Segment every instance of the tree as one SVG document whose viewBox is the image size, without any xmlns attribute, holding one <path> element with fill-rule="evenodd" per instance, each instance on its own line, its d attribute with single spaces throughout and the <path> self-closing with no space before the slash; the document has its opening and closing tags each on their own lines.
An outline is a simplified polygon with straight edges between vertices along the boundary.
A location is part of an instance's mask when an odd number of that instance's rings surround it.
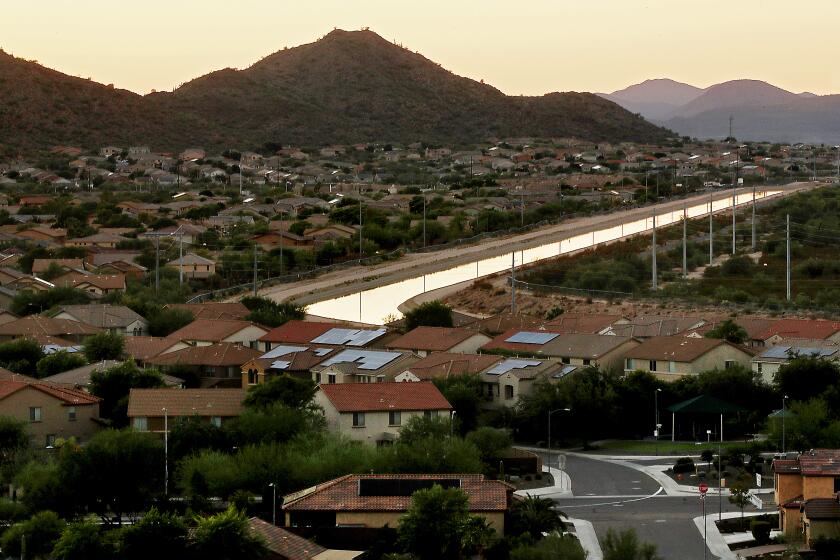
<svg viewBox="0 0 840 560">
<path fill-rule="evenodd" d="M 318 386 L 310 380 L 293 377 L 287 374 L 281 374 L 264 383 L 256 385 L 250 388 L 243 403 L 246 407 L 255 408 L 264 408 L 274 404 L 279 403 L 291 408 L 300 409 L 305 408 L 312 402 Z"/>
<path fill-rule="evenodd" d="M 258 560 L 266 554 L 266 548 L 262 539 L 251 531 L 247 517 L 242 512 L 231 507 L 224 512 L 208 517 L 198 519 L 193 540 L 192 549 L 195 556 L 204 560 Z"/>
<path fill-rule="evenodd" d="M 127 361 L 119 365 L 103 370 L 96 370 L 91 374 L 90 391 L 93 395 L 103 399 L 100 408 L 102 417 L 111 420 L 116 427 L 127 425 L 127 411 L 129 391 L 133 388 L 151 388 L 160 387 L 164 385 L 162 376 L 159 371 L 152 369 L 140 370 L 133 361 Z"/>
<path fill-rule="evenodd" d="M 451 307 L 437 300 L 422 303 L 422 304 L 404 314 L 405 328 L 408 332 L 419 326 L 453 327 Z"/>
<path fill-rule="evenodd" d="M 160 560 L 179 560 L 185 557 L 187 545 L 187 527 L 181 518 L 171 513 L 161 513 L 156 508 L 152 508 L 136 523 L 123 529 L 120 542 L 120 557 L 124 560 L 146 560 L 153 558 Z"/>
<path fill-rule="evenodd" d="M 737 481 L 730 489 L 729 502 L 739 508 L 741 512 L 741 522 L 743 526 L 744 512 L 745 507 L 750 504 L 749 487 L 744 481 Z"/>
<path fill-rule="evenodd" d="M 705 336 L 709 338 L 720 339 L 736 344 L 742 344 L 746 342 L 748 338 L 748 335 L 745 329 L 730 319 L 728 319 L 718 324 L 715 328 L 707 332 Z"/>
<path fill-rule="evenodd" d="M 20 374 L 32 376 L 36 375 L 37 371 L 37 363 L 44 357 L 44 353 L 41 347 L 35 340 L 27 339 L 18 339 L 0 344 L 0 366 Z"/>
<path fill-rule="evenodd" d="M 483 385 L 479 376 L 470 374 L 455 375 L 445 378 L 437 378 L 433 381 L 455 411 L 456 428 L 460 434 L 465 434 L 473 430 L 477 424 L 482 402 L 482 389 Z"/>
<path fill-rule="evenodd" d="M 793 401 L 806 401 L 818 396 L 827 388 L 840 384 L 840 367 L 834 362 L 824 358 L 805 356 L 799 356 L 792 359 L 787 363 L 781 366 L 774 376 L 774 381 L 778 386 L 781 393 L 787 395 Z M 802 383 L 806 378 L 808 383 Z"/>
<path fill-rule="evenodd" d="M 62 305 L 85 304 L 90 303 L 91 297 L 84 291 L 69 287 L 59 287 L 44 291 L 22 291 L 15 296 L 10 305 L 9 310 L 19 316 L 24 316 L 32 314 L 45 312 L 56 306 Z"/>
<path fill-rule="evenodd" d="M 251 311 L 246 317 L 247 320 L 263 325 L 274 328 L 282 325 L 291 320 L 296 320 L 303 319 L 306 313 L 305 308 L 290 302 L 276 302 L 265 298 L 250 296 L 242 299 L 242 303 Z"/>
<path fill-rule="evenodd" d="M 580 544 L 579 540 L 573 536 L 568 535 L 551 534 L 532 545 L 520 545 L 512 550 L 510 556 L 511 560 L 585 560 L 587 555 Z"/>
<path fill-rule="evenodd" d="M 117 360 L 122 358 L 124 347 L 124 340 L 122 335 L 118 333 L 107 332 L 103 332 L 87 337 L 84 341 L 84 353 L 88 360 L 92 363 L 98 362 L 104 360 Z"/>
<path fill-rule="evenodd" d="M 277 402 L 258 408 L 247 408 L 234 420 L 225 424 L 221 430 L 223 439 L 228 442 L 235 442 L 239 445 L 276 442 L 283 443 L 304 433 L 314 433 L 322 428 L 324 421 L 322 415 L 313 410 L 304 410 L 287 406 L 281 402 Z"/>
<path fill-rule="evenodd" d="M 146 312 L 148 323 L 149 332 L 150 336 L 165 337 L 194 321 L 194 315 L 187 310 L 175 308 L 154 308 Z"/>
<path fill-rule="evenodd" d="M 565 531 L 565 524 L 562 519 L 563 513 L 555 509 L 553 500 L 534 496 L 527 496 L 526 498 L 514 502 L 510 509 L 510 523 L 509 534 L 516 536 L 528 533 L 533 539 L 539 539 L 543 533 L 550 533 L 556 530 Z"/>
<path fill-rule="evenodd" d="M 654 544 L 641 542 L 634 529 L 628 529 L 621 532 L 617 532 L 613 529 L 609 529 L 605 538 L 603 548 L 603 560 L 662 560 L 658 554 L 657 548 Z"/>
<path fill-rule="evenodd" d="M 400 522 L 398 529 L 399 541 L 407 551 L 415 555 L 421 560 L 433 560 L 459 558 L 462 548 L 462 539 L 465 527 L 469 520 L 468 498 L 465 492 L 457 488 L 445 489 L 435 484 L 432 488 L 420 490 L 413 494 L 410 506 Z"/>
<path fill-rule="evenodd" d="M 60 537 L 65 525 L 64 521 L 55 513 L 51 511 L 40 511 L 27 520 L 14 524 L 3 534 L 0 540 L 0 545 L 5 556 L 22 557 L 21 546 L 25 547 L 25 558 L 45 558 L 51 553 L 55 543 Z"/>
<path fill-rule="evenodd" d="M 513 443 L 510 433 L 506 430 L 487 426 L 483 426 L 467 434 L 466 440 L 475 445 L 479 451 L 481 460 L 492 468 L 494 466 L 489 464 L 490 460 L 500 458 L 502 454 L 510 449 Z"/>
<path fill-rule="evenodd" d="M 99 525 L 88 521 L 84 521 L 66 525 L 52 552 L 52 556 L 57 560 L 107 560 L 113 556 L 113 547 L 108 546 L 100 531 Z"/>
<path fill-rule="evenodd" d="M 37 362 L 36 367 L 38 378 L 48 377 L 66 371 L 80 367 L 87 363 L 83 355 L 73 352 L 59 351 L 48 355 Z"/>
<path fill-rule="evenodd" d="M 25 423 L 8 416 L 0 416 L 0 472 L 5 480 L 10 475 L 9 471 L 11 466 L 15 463 L 21 453 L 27 449 L 30 443 L 30 438 L 27 432 L 27 427 Z"/>
</svg>

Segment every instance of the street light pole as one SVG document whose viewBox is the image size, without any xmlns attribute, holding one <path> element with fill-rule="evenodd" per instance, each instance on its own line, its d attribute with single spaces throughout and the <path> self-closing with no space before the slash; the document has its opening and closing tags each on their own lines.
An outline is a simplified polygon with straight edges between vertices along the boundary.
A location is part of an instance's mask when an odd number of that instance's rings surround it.
<svg viewBox="0 0 840 560">
<path fill-rule="evenodd" d="M 167 408 L 163 408 L 165 424 L 164 429 L 165 458 L 165 496 L 168 496 L 169 466 L 168 468 L 168 412 Z"/>
<path fill-rule="evenodd" d="M 272 505 L 272 524 L 276 526 L 277 525 L 276 520 L 276 507 L 277 499 L 276 495 L 277 487 L 276 483 L 273 482 L 268 485 L 272 488 L 272 498 L 273 496 Z"/>
<path fill-rule="evenodd" d="M 786 405 L 786 401 L 788 398 L 787 394 L 783 396 L 782 419 L 782 454 L 784 455 L 786 452 L 786 445 L 785 436 L 786 438 L 785 429 Z"/>
<path fill-rule="evenodd" d="M 658 398 L 658 394 L 662 391 L 661 388 L 657 388 L 654 392 L 655 402 L 655 426 L 654 435 L 656 443 L 655 448 L 656 455 L 658 456 L 658 447 L 659 433 L 660 423 L 659 419 Z"/>
</svg>

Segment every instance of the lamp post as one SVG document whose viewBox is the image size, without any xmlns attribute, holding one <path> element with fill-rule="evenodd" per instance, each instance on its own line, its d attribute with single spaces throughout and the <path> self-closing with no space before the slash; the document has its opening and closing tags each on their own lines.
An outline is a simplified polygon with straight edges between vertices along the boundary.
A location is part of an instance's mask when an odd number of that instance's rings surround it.
<svg viewBox="0 0 840 560">
<path fill-rule="evenodd" d="M 273 482 L 268 485 L 272 488 L 272 524 L 276 526 L 276 502 L 277 500 L 276 495 L 277 487 L 276 483 Z"/>
<path fill-rule="evenodd" d="M 167 408 L 163 408 L 162 411 L 164 414 L 164 419 L 165 423 L 164 428 L 165 459 L 165 496 L 169 497 L 168 496 L 168 483 L 169 479 L 168 456 L 168 412 Z"/>
<path fill-rule="evenodd" d="M 450 438 L 454 437 L 453 436 L 454 423 L 454 419 L 456 415 L 456 411 L 452 409 L 450 416 Z"/>
<path fill-rule="evenodd" d="M 568 412 L 572 409 L 568 408 L 561 408 L 548 411 L 548 442 L 547 446 L 548 454 L 549 470 L 551 467 L 552 452 L 551 449 L 551 417 L 553 413 L 560 412 Z"/>
<path fill-rule="evenodd" d="M 659 430 L 661 425 L 659 419 L 658 398 L 658 394 L 662 391 L 661 388 L 657 388 L 654 392 L 655 402 L 655 426 L 654 435 L 656 443 L 655 446 L 655 452 L 658 457 L 658 450 Z"/>
<path fill-rule="evenodd" d="M 789 397 L 786 395 L 784 395 L 782 405 L 783 403 L 782 410 L 782 454 L 786 454 L 785 427 L 786 405 L 786 401 Z"/>
</svg>

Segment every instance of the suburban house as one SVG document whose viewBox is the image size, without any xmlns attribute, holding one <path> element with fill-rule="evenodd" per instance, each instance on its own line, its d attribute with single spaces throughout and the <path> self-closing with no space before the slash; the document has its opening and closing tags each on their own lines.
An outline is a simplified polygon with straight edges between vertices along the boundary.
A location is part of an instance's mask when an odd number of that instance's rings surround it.
<svg viewBox="0 0 840 560">
<path fill-rule="evenodd" d="M 75 278 L 68 284 L 73 288 L 81 290 L 93 295 L 100 296 L 115 292 L 124 292 L 126 288 L 125 275 L 121 274 L 109 275 L 95 275 L 91 274 Z M 65 285 L 58 282 L 55 285 Z"/>
<path fill-rule="evenodd" d="M 778 319 L 770 327 L 756 336 L 758 342 L 764 346 L 770 346 L 778 344 L 787 339 L 819 339 L 834 342 L 840 342 L 840 322 L 824 320 L 800 319 Z"/>
<path fill-rule="evenodd" d="M 312 378 L 315 382 L 324 384 L 347 383 L 377 383 L 385 381 L 393 381 L 398 374 L 403 372 L 408 366 L 416 361 L 417 357 L 411 353 L 367 349 L 363 348 L 355 349 L 344 349 L 331 355 L 317 365 L 312 368 Z"/>
<path fill-rule="evenodd" d="M 429 382 L 413 383 L 382 382 L 384 383 L 360 383 L 326 384 L 320 385 L 314 399 L 315 404 L 322 407 L 328 430 L 343 434 L 351 439 L 378 445 L 389 444 L 398 438 L 400 429 L 413 417 L 423 415 L 429 417 L 450 414 L 451 406 L 435 385 Z"/>
<path fill-rule="evenodd" d="M 599 334 L 631 337 L 641 339 L 672 336 L 702 327 L 706 323 L 705 319 L 699 317 L 637 316 L 630 319 L 621 319 L 603 330 Z"/>
<path fill-rule="evenodd" d="M 63 439 L 74 438 L 78 441 L 88 441 L 101 427 L 99 420 L 99 407 L 100 399 L 80 390 L 68 388 L 39 381 L 0 380 L 0 415 L 10 417 L 27 423 L 27 428 L 35 447 L 53 447 L 59 438 Z"/>
<path fill-rule="evenodd" d="M 136 362 L 141 367 L 145 366 L 150 359 L 161 354 L 178 350 L 189 347 L 185 342 L 163 337 L 133 336 L 124 338 L 124 350 L 125 354 Z"/>
<path fill-rule="evenodd" d="M 142 336 L 148 333 L 148 321 L 127 306 L 102 304 L 92 304 L 88 305 L 69 305 L 62 307 L 54 318 L 73 320 L 111 332 L 131 336 Z"/>
<path fill-rule="evenodd" d="M 564 313 L 553 319 L 547 322 L 545 326 L 553 332 L 559 332 L 565 334 L 597 334 L 620 320 L 626 319 L 619 315 L 591 313 Z"/>
<path fill-rule="evenodd" d="M 222 342 L 209 345 L 189 346 L 182 349 L 160 354 L 147 360 L 147 364 L 159 367 L 164 370 L 175 368 L 184 369 L 191 371 L 200 378 L 202 387 L 214 387 L 218 386 L 233 387 L 241 387 L 241 370 L 243 364 L 259 356 L 259 351 L 242 345 L 226 342 Z"/>
<path fill-rule="evenodd" d="M 565 364 L 556 360 L 550 360 L 519 358 L 506 358 L 490 367 L 481 373 L 482 391 L 487 407 L 511 407 L 517 404 L 521 397 L 530 393 L 533 389 L 535 382 L 541 379 L 550 382 L 559 381 L 576 370 L 577 366 Z"/>
<path fill-rule="evenodd" d="M 201 346 L 224 342 L 238 344 L 256 349 L 261 338 L 268 333 L 267 329 L 248 321 L 225 319 L 196 319 L 195 321 L 170 334 L 167 338 L 182 341 L 194 346 Z"/>
<path fill-rule="evenodd" d="M 27 338 L 40 340 L 44 337 L 55 337 L 79 344 L 88 336 L 102 332 L 100 329 L 74 320 L 52 318 L 40 315 L 31 315 L 0 325 L 0 341 L 6 341 L 21 338 Z"/>
<path fill-rule="evenodd" d="M 96 363 L 88 364 L 47 377 L 42 379 L 43 382 L 77 389 L 89 392 L 92 374 L 97 371 L 101 372 L 120 365 L 123 363 L 115 360 L 103 360 Z M 181 388 L 184 384 L 184 380 L 164 374 L 163 377 L 164 384 L 168 387 L 176 387 Z"/>
<path fill-rule="evenodd" d="M 187 253 L 184 256 L 166 263 L 167 267 L 182 271 L 185 278 L 196 279 L 205 279 L 216 274 L 216 263 L 212 260 L 193 253 Z"/>
<path fill-rule="evenodd" d="M 164 433 L 168 421 L 170 431 L 174 422 L 181 418 L 196 418 L 219 427 L 225 422 L 240 415 L 246 391 L 239 389 L 181 389 L 157 388 L 155 389 L 131 389 L 129 396 L 128 411 L 127 415 L 134 430 L 144 432 Z"/>
<path fill-rule="evenodd" d="M 368 347 L 387 333 L 387 329 L 379 327 L 375 328 L 352 328 L 336 323 L 293 320 L 271 330 L 259 339 L 264 345 L 266 352 L 279 345 L 305 345 L 310 344 L 332 346 Z"/>
<path fill-rule="evenodd" d="M 55 288 L 55 284 L 34 276 L 27 275 L 23 275 L 5 284 L 5 288 L 21 292 L 29 291 L 32 292 L 41 292 L 50 290 Z"/>
<path fill-rule="evenodd" d="M 636 371 L 647 371 L 667 382 L 689 375 L 697 375 L 704 371 L 728 368 L 737 364 L 749 368 L 753 356 L 747 349 L 720 339 L 686 337 L 686 336 L 652 337 L 626 352 L 624 368 L 625 373 Z"/>
<path fill-rule="evenodd" d="M 505 530 L 505 516 L 513 498 L 513 487 L 503 481 L 489 480 L 480 474 L 349 474 L 284 497 L 282 509 L 285 515 L 285 525 L 291 527 L 368 527 L 372 528 L 397 527 L 402 517 L 412 504 L 412 493 L 437 485 L 447 488 L 458 488 L 467 494 L 469 513 L 482 517 L 502 536 Z"/>
<path fill-rule="evenodd" d="M 286 529 L 279 527 L 255 517 L 251 517 L 249 521 L 250 530 L 255 534 L 261 537 L 265 544 L 268 553 L 261 560 L 352 560 L 363 554 L 363 551 L 358 551 L 327 549 Z"/>
<path fill-rule="evenodd" d="M 795 535 L 804 534 L 806 546 L 810 546 L 815 538 L 840 538 L 840 503 L 837 498 L 840 491 L 840 450 L 832 449 L 815 449 L 804 453 L 794 459 L 777 459 L 773 461 L 775 501 L 779 506 L 780 520 L 779 529 L 786 534 Z"/>
<path fill-rule="evenodd" d="M 769 384 L 774 382 L 774 377 L 780 368 L 796 357 L 809 357 L 825 359 L 837 362 L 840 358 L 840 347 L 836 344 L 823 344 L 811 346 L 804 346 L 781 344 L 767 349 L 752 359 L 752 370 L 761 375 L 764 382 Z"/>
<path fill-rule="evenodd" d="M 60 269 L 64 270 L 75 269 L 84 269 L 84 261 L 80 258 L 67 258 L 63 259 L 59 258 L 37 258 L 33 260 L 32 267 L 32 274 L 38 276 L 39 276 L 46 272 L 50 267 L 54 265 Z"/>
<path fill-rule="evenodd" d="M 433 352 L 466 353 L 474 353 L 491 339 L 486 335 L 462 328 L 420 326 L 399 337 L 385 344 L 387 349 L 410 351 L 422 357 L 426 356 Z"/>
<path fill-rule="evenodd" d="M 435 352 L 411 364 L 402 372 L 396 376 L 395 381 L 408 381 L 412 382 L 432 380 L 440 378 L 445 379 L 451 376 L 464 375 L 476 375 L 505 359 L 501 356 L 490 354 L 457 354 L 442 352 Z"/>
<path fill-rule="evenodd" d="M 109 233 L 104 233 L 100 232 L 89 236 L 78 238 L 68 239 L 65 241 L 65 245 L 71 247 L 89 247 L 114 248 L 121 242 L 129 239 L 122 236 Z"/>
<path fill-rule="evenodd" d="M 51 228 L 43 226 L 37 226 L 14 232 L 16 236 L 33 240 L 33 241 L 56 245 L 64 245 L 66 240 L 67 233 L 66 229 L 56 228 Z"/>
<path fill-rule="evenodd" d="M 242 373 L 242 388 L 264 383 L 276 375 L 285 374 L 307 379 L 312 379 L 311 369 L 335 354 L 342 351 L 338 348 L 299 346 L 275 346 L 273 349 L 243 364 L 241 369 Z"/>
</svg>

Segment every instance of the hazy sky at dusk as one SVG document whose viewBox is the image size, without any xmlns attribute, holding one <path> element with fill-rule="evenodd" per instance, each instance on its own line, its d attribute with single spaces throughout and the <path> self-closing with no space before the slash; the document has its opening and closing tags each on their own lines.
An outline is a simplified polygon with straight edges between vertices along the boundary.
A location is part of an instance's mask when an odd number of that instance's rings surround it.
<svg viewBox="0 0 840 560">
<path fill-rule="evenodd" d="M 68 73 L 143 93 L 153 89 L 164 90 L 221 67 L 242 68 L 277 50 L 316 40 L 334 27 L 356 29 L 367 26 L 389 40 L 395 40 L 465 77 L 482 79 L 509 94 L 540 94 L 552 91 L 611 91 L 650 77 L 668 77 L 702 86 L 737 78 L 759 78 L 794 91 L 809 90 L 819 94 L 840 92 L 840 47 L 835 26 L 840 19 L 840 3 L 835 0 L 807 0 L 796 3 L 781 0 L 705 1 L 659 0 L 532 0 L 528 2 L 453 0 L 398 1 L 372 0 L 150 0 L 118 3 L 87 0 L 3 0 L 0 21 L 0 47 L 13 54 Z"/>
</svg>

